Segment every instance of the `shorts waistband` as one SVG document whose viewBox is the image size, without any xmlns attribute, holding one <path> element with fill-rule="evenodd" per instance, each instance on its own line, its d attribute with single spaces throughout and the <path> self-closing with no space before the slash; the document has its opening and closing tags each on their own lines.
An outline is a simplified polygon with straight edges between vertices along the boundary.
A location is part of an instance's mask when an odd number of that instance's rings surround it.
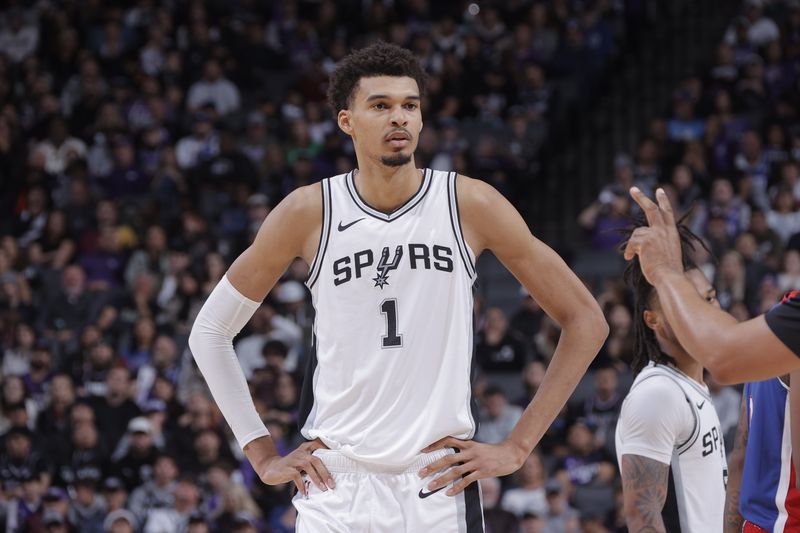
<svg viewBox="0 0 800 533">
<path fill-rule="evenodd" d="M 332 473 L 392 474 L 405 474 L 414 473 L 443 457 L 456 452 L 451 448 L 446 448 L 427 453 L 421 453 L 409 465 L 384 465 L 355 460 L 336 450 L 320 449 L 315 450 L 313 454 L 321 460 L 328 470 Z"/>
</svg>

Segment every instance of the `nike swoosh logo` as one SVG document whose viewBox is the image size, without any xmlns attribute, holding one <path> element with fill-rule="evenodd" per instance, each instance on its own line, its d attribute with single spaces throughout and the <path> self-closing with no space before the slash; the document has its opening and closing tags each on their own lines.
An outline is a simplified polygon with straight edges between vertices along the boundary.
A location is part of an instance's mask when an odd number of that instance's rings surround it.
<svg viewBox="0 0 800 533">
<path fill-rule="evenodd" d="M 345 225 L 343 225 L 341 221 L 339 222 L 338 227 L 338 231 L 341 232 L 360 221 L 363 220 L 364 217 L 357 219 Z"/>
<path fill-rule="evenodd" d="M 705 403 L 705 401 L 702 401 L 704 402 L 698 403 L 696 404 L 698 409 L 702 409 Z"/>
<path fill-rule="evenodd" d="M 446 485 L 435 490 L 428 492 L 424 492 L 421 488 L 418 495 L 420 499 L 424 499 L 446 488 Z"/>
</svg>

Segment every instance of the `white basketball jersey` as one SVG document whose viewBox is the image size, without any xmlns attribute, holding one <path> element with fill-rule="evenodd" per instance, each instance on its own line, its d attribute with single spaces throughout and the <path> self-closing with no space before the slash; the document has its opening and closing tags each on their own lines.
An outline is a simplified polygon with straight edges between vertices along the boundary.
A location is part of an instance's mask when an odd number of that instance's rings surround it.
<svg viewBox="0 0 800 533">
<path fill-rule="evenodd" d="M 315 353 L 309 360 L 301 402 L 300 422 L 302 435 L 308 439 L 321 438 L 326 445 L 356 460 L 385 465 L 410 464 L 421 449 L 443 437 L 472 438 L 476 425 L 471 409 L 471 382 L 473 286 L 475 278 L 474 255 L 464 241 L 459 220 L 455 184 L 456 174 L 424 169 L 421 187 L 405 204 L 388 214 L 372 209 L 357 193 L 352 172 L 323 180 L 323 226 L 318 250 L 307 281 L 317 315 L 314 323 Z"/>
<path fill-rule="evenodd" d="M 671 533 L 722 533 L 726 485 L 728 472 L 723 437 L 718 416 L 707 387 L 698 383 L 676 369 L 664 364 L 655 365 L 651 362 L 636 378 L 623 404 L 616 430 L 616 445 L 619 465 L 624 454 L 640 455 L 670 464 L 668 491 L 662 514 L 666 530 Z M 673 388 L 675 393 L 669 403 L 664 403 L 663 388 Z M 680 424 L 672 424 L 673 420 L 680 420 Z"/>
</svg>

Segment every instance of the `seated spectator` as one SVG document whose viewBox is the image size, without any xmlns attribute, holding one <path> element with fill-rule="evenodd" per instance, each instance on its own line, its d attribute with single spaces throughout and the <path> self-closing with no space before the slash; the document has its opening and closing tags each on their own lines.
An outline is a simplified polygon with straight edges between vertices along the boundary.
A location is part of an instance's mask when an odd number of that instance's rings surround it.
<svg viewBox="0 0 800 533">
<path fill-rule="evenodd" d="M 615 251 L 621 241 L 621 235 L 617 230 L 627 225 L 631 214 L 631 202 L 627 192 L 619 188 L 612 188 L 583 210 L 578 217 L 578 223 L 587 232 L 593 249 L 599 251 Z"/>
<path fill-rule="evenodd" d="M 70 486 L 82 478 L 94 478 L 101 479 L 108 469 L 108 453 L 103 447 L 96 428 L 92 422 L 81 422 L 74 425 L 68 447 L 61 443 L 61 447 L 58 451 L 54 451 L 51 460 L 56 468 L 54 478 L 54 482 L 62 486 Z"/>
<path fill-rule="evenodd" d="M 101 479 L 92 477 L 85 477 L 87 478 L 78 479 L 73 486 L 74 496 L 69 509 L 69 522 L 74 525 L 75 529 L 82 533 L 104 533 L 103 523 L 107 513 L 107 508 L 105 500 L 97 491 L 97 485 Z"/>
<path fill-rule="evenodd" d="M 210 59 L 204 64 L 203 77 L 190 87 L 187 96 L 187 106 L 190 111 L 196 111 L 204 105 L 211 103 L 221 117 L 237 111 L 240 106 L 240 96 L 238 88 L 229 80 L 225 78 L 220 63 L 215 59 Z"/>
<path fill-rule="evenodd" d="M 140 485 L 150 480 L 153 476 L 155 462 L 159 455 L 151 435 L 152 428 L 148 420 L 143 417 L 137 417 L 132 419 L 128 425 L 128 433 L 130 437 L 128 450 L 120 450 L 120 456 L 112 456 L 113 463 L 110 470 L 123 481 L 128 491 L 131 491 Z"/>
<path fill-rule="evenodd" d="M 174 457 L 164 454 L 157 457 L 153 465 L 152 479 L 146 481 L 132 491 L 128 501 L 127 507 L 134 515 L 139 523 L 146 524 L 151 514 L 160 509 L 170 509 L 174 502 L 179 472 Z M 168 530 L 176 531 L 178 528 Z"/>
<path fill-rule="evenodd" d="M 42 499 L 46 486 L 38 472 L 27 470 L 20 474 L 18 487 L 8 493 L 8 501 L 6 509 L 6 531 L 15 532 L 35 529 L 41 525 L 43 516 Z"/>
<path fill-rule="evenodd" d="M 500 443 L 506 439 L 522 415 L 523 409 L 509 404 L 505 393 L 501 388 L 494 386 L 488 386 L 484 394 L 484 406 L 481 413 L 475 440 L 481 442 L 493 444 Z"/>
<path fill-rule="evenodd" d="M 794 234 L 800 232 L 800 211 L 796 210 L 794 197 L 792 192 L 788 190 L 782 190 L 777 193 L 773 202 L 773 208 L 767 212 L 766 216 L 769 227 L 778 234 L 783 243 L 787 243 L 790 237 Z"/>
<path fill-rule="evenodd" d="M 128 495 L 124 484 L 120 478 L 113 476 L 105 478 L 102 484 L 102 495 L 106 503 L 108 512 L 113 512 L 119 510 L 124 509 L 127 503 Z"/>
<path fill-rule="evenodd" d="M 110 369 L 107 375 L 105 396 L 99 397 L 91 397 L 88 401 L 95 413 L 98 429 L 102 435 L 105 448 L 110 451 L 115 450 L 120 439 L 126 430 L 130 430 L 129 421 L 140 414 L 140 409 L 131 398 L 131 390 L 130 373 L 126 367 L 115 367 Z"/>
<path fill-rule="evenodd" d="M 603 446 L 607 443 L 614 443 L 614 432 L 624 398 L 619 391 L 619 376 L 618 371 L 611 361 L 601 361 L 598 364 L 593 373 L 594 391 L 580 405 L 574 406 L 570 414 L 572 420 L 582 419 L 595 428 L 595 438 L 599 446 Z"/>
<path fill-rule="evenodd" d="M 75 339 L 78 333 L 89 320 L 96 310 L 97 300 L 88 292 L 86 274 L 83 268 L 77 265 L 70 265 L 63 270 L 62 284 L 57 292 L 51 296 L 43 305 L 39 319 L 39 329 L 43 331 L 46 339 L 65 344 Z"/>
<path fill-rule="evenodd" d="M 528 358 L 524 342 L 521 338 L 509 329 L 508 319 L 500 308 L 489 308 L 486 313 L 486 322 L 484 328 L 478 335 L 475 353 L 476 361 L 482 370 L 489 375 L 502 373 L 521 372 Z"/>
<path fill-rule="evenodd" d="M 556 480 L 552 480 L 547 483 L 545 487 L 548 509 L 546 516 L 547 530 L 556 533 L 579 533 L 579 517 L 578 512 L 569 505 L 565 491 L 560 483 Z"/>
<path fill-rule="evenodd" d="M 530 454 L 516 474 L 514 486 L 506 491 L 503 496 L 501 505 L 502 509 L 510 512 L 519 518 L 529 513 L 539 516 L 545 516 L 548 508 L 545 491 L 546 474 L 539 453 L 535 451 Z"/>
<path fill-rule="evenodd" d="M 104 531 L 108 533 L 134 533 L 137 531 L 138 523 L 134 515 L 129 511 L 125 509 L 120 509 L 109 512 L 104 521 L 103 524 Z"/>
<path fill-rule="evenodd" d="M 514 514 L 506 510 L 502 509 L 498 506 L 501 492 L 501 483 L 498 478 L 492 477 L 479 480 L 483 506 L 483 514 L 486 527 L 488 532 L 513 532 L 517 530 L 518 523 Z"/>
</svg>

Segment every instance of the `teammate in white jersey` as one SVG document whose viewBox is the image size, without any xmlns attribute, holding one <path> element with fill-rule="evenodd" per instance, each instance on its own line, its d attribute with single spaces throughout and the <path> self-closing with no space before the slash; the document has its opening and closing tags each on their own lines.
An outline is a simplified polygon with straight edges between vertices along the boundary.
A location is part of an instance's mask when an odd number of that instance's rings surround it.
<svg viewBox="0 0 800 533">
<path fill-rule="evenodd" d="M 642 273 L 638 261 L 634 260 L 626 269 L 625 279 L 635 292 L 634 334 L 635 338 L 633 370 L 638 374 L 622 407 L 616 431 L 616 449 L 622 477 L 625 515 L 630 533 L 716 533 L 722 531 L 727 470 L 722 430 L 709 391 L 703 380 L 703 366 L 689 355 L 677 339 L 662 310 L 658 294 Z M 704 274 L 687 260 L 684 253 L 685 274 L 700 295 L 710 304 L 719 307 L 714 289 Z M 684 250 L 699 242 L 686 228 L 682 227 L 681 241 Z"/>
<path fill-rule="evenodd" d="M 382 42 L 343 58 L 332 75 L 328 96 L 342 131 L 353 138 L 358 169 L 294 191 L 269 214 L 252 244 L 233 264 L 198 315 L 190 337 L 190 347 L 218 405 L 260 478 L 269 485 L 294 481 L 297 486 L 298 531 L 451 532 L 484 531 L 476 480 L 508 474 L 519 468 L 554 419 L 604 341 L 608 329 L 596 301 L 555 252 L 533 237 L 517 211 L 491 185 L 456 174 L 416 168 L 413 156 L 422 127 L 421 109 L 425 74 L 411 52 Z M 543 384 L 506 441 L 493 445 L 472 442 L 476 422 L 471 413 L 472 291 L 477 255 L 491 249 L 563 330 Z M 309 282 L 315 308 L 315 350 L 304 385 L 301 429 L 308 442 L 281 458 L 254 408 L 230 342 L 291 262 L 298 255 L 311 265 Z"/>
</svg>

